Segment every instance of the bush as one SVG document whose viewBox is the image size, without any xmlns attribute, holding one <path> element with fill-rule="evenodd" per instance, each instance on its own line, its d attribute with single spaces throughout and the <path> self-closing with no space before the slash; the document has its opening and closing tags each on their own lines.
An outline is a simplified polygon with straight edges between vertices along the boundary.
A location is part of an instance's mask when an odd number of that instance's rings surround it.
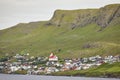
<svg viewBox="0 0 120 80">
<path fill-rule="evenodd" d="M 0 62 L 4 62 L 9 60 L 8 59 L 7 57 L 2 57 L 1 59 L 0 57 Z"/>
</svg>

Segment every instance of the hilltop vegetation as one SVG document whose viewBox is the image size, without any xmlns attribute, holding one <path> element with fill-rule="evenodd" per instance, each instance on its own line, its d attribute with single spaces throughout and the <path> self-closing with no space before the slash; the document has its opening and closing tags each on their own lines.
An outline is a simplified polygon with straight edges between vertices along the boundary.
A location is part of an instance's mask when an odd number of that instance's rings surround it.
<svg viewBox="0 0 120 80">
<path fill-rule="evenodd" d="M 103 56 L 108 55 L 116 55 L 120 54 L 120 4 L 111 4 L 113 5 L 108 5 L 99 9 L 92 9 L 72 10 L 56 10 L 51 20 L 47 21 L 34 22 L 28 23 L 21 23 L 10 28 L 4 30 L 0 30 L 0 55 L 3 56 L 7 54 L 8 55 L 13 55 L 17 53 L 22 53 L 22 52 L 26 53 L 30 53 L 30 55 L 39 56 L 48 56 L 50 52 L 53 52 L 58 56 L 62 58 L 73 57 L 80 57 L 96 55 L 98 54 Z"/>
</svg>

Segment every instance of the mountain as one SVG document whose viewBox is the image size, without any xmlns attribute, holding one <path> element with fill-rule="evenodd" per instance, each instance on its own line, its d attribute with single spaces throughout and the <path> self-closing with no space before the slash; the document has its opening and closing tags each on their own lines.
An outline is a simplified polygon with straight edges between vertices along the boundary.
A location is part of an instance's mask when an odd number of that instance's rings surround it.
<svg viewBox="0 0 120 80">
<path fill-rule="evenodd" d="M 112 5 L 108 5 L 99 9 L 90 9 L 74 10 L 67 10 L 69 11 L 65 10 L 59 10 L 55 11 L 53 18 L 50 20 L 52 25 L 53 24 L 54 24 L 58 26 L 62 26 L 62 24 L 70 24 L 71 27 L 74 28 L 78 26 L 85 26 L 91 23 L 95 23 L 103 28 L 107 26 L 112 23 L 116 18 L 117 20 L 119 16 L 120 18 L 120 7 L 119 7 L 120 5 L 118 4 L 114 4 Z"/>
<path fill-rule="evenodd" d="M 97 55 L 105 56 L 106 55 L 116 55 L 120 54 L 120 4 L 111 4 L 98 9 L 89 9 L 69 10 L 57 10 L 55 11 L 53 16 L 50 20 L 46 21 L 42 21 L 26 23 L 21 23 L 10 28 L 2 30 L 0 30 L 0 54 L 1 56 L 8 55 L 13 55 L 17 53 L 30 53 L 30 55 L 39 56 L 47 56 L 52 52 L 53 52 L 58 56 L 62 58 L 79 57 Z"/>
</svg>

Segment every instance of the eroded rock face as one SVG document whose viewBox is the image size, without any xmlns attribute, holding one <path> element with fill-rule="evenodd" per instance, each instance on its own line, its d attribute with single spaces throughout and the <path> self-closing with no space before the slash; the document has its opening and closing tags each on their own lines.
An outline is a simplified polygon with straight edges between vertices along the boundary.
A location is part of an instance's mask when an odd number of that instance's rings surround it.
<svg viewBox="0 0 120 80">
<path fill-rule="evenodd" d="M 117 6 L 113 5 L 108 5 L 108 6 L 101 8 L 100 9 L 98 13 L 98 17 L 96 22 L 99 26 L 104 27 L 108 26 L 113 20 L 119 17 L 120 17 L 120 5 L 115 5 Z"/>
<path fill-rule="evenodd" d="M 76 26 L 81 26 L 81 27 L 96 21 L 97 17 L 98 10 L 96 9 L 85 9 L 81 10 L 67 10 L 69 11 L 63 10 L 59 10 L 55 11 L 54 15 L 50 21 L 52 24 L 59 26 L 61 26 L 65 24 L 69 24 L 71 28 L 78 27 Z"/>
<path fill-rule="evenodd" d="M 120 4 L 111 4 L 113 5 L 108 5 L 99 9 L 88 9 L 72 10 L 56 10 L 52 18 L 49 22 L 54 25 L 59 26 L 59 27 L 65 24 L 69 24 L 69 26 L 73 29 L 76 27 L 80 27 L 85 26 L 91 23 L 95 23 L 103 28 L 104 28 L 109 25 L 112 21 L 120 17 Z"/>
</svg>

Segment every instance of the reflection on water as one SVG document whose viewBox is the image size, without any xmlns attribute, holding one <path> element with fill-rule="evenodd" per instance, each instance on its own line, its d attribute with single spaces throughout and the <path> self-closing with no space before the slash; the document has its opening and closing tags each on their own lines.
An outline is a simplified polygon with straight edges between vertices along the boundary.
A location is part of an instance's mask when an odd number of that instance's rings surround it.
<svg viewBox="0 0 120 80">
<path fill-rule="evenodd" d="M 120 80 L 120 79 L 110 78 L 97 78 L 83 77 L 73 77 L 59 76 L 47 76 L 33 75 L 14 75 L 4 74 L 0 74 L 0 80 Z"/>
</svg>

